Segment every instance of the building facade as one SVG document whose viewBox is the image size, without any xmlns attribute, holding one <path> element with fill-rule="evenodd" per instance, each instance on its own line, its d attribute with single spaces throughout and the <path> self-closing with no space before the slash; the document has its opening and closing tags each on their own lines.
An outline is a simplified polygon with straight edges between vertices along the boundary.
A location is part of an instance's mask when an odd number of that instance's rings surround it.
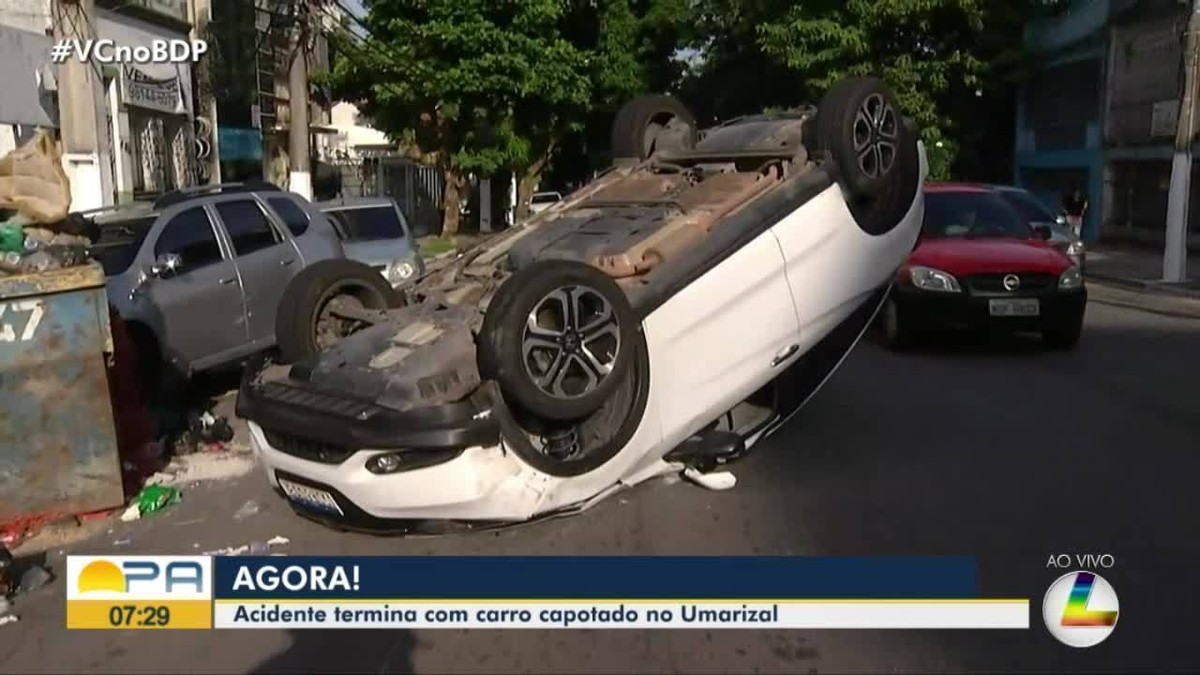
<svg viewBox="0 0 1200 675">
<path fill-rule="evenodd" d="M 1185 34 L 1190 13 L 1190 4 L 1167 0 L 1128 2 L 1110 16 L 1109 75 L 1107 83 L 1108 112 L 1105 130 L 1107 183 L 1104 235 L 1109 238 L 1153 242 L 1163 242 L 1173 150 L 1180 105 L 1179 98 L 1183 79 Z M 1200 172 L 1193 162 L 1189 215 L 1190 240 L 1194 246 L 1200 244 Z"/>
<path fill-rule="evenodd" d="M 116 203 L 150 198 L 168 191 L 197 183 L 193 131 L 195 113 L 191 63 L 169 64 L 124 64 L 103 65 L 106 122 Z M 96 8 L 96 37 L 132 47 L 149 46 L 156 40 L 189 40 L 191 25 L 188 0 L 144 0 L 133 2 L 105 0 Z"/>
<path fill-rule="evenodd" d="M 1041 66 L 1021 88 L 1018 101 L 1014 176 L 1016 183 L 1030 190 L 1052 207 L 1060 204 L 1065 193 L 1077 189 L 1086 192 L 1091 207 L 1084 223 L 1084 238 L 1090 240 L 1097 238 L 1103 217 L 1099 214 L 1104 188 L 1103 98 L 1107 51 L 1108 0 L 1076 0 L 1063 14 L 1030 25 L 1026 32 L 1026 42 Z"/>
<path fill-rule="evenodd" d="M 221 181 L 268 180 L 286 188 L 288 180 L 289 103 L 290 99 L 289 74 L 292 28 L 291 18 L 298 0 L 208 0 L 212 14 L 206 35 L 213 57 L 210 66 L 212 94 L 216 102 L 215 131 Z M 336 133 L 328 126 L 330 102 L 320 95 L 320 89 L 312 85 L 310 89 L 310 146 L 314 158 L 318 156 L 327 136 Z M 328 68 L 328 46 L 323 35 L 317 34 L 307 47 L 306 56 L 310 83 L 316 74 Z"/>
<path fill-rule="evenodd" d="M 1191 3 L 1178 0 L 1075 0 L 1063 14 L 1029 25 L 1025 39 L 1041 65 L 1022 88 L 1018 103 L 1015 181 L 1055 207 L 1067 191 L 1077 188 L 1085 190 L 1090 206 L 1083 228 L 1086 240 L 1129 240 L 1160 244 L 1164 239 L 1168 189 L 1183 73 L 1183 47 Z M 1200 172 L 1194 166 L 1189 220 L 1193 243 L 1200 243 Z"/>
<path fill-rule="evenodd" d="M 0 0 L 0 82 L 4 82 L 4 91 L 0 99 L 0 157 L 29 140 L 39 128 L 57 128 L 59 123 L 57 104 L 55 70 L 49 60 L 49 51 L 51 46 L 49 5 L 43 0 Z"/>
</svg>

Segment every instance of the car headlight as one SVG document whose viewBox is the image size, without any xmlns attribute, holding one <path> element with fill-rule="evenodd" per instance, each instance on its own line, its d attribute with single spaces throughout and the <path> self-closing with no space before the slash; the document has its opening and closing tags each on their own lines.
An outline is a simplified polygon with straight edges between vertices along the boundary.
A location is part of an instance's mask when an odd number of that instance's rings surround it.
<svg viewBox="0 0 1200 675">
<path fill-rule="evenodd" d="M 1058 286 L 1060 290 L 1068 290 L 1081 287 L 1083 283 L 1083 276 L 1077 266 L 1072 266 L 1060 275 Z"/>
<path fill-rule="evenodd" d="M 1066 253 L 1070 256 L 1080 256 L 1084 254 L 1085 248 L 1083 242 L 1079 241 L 1073 241 L 1067 248 Z"/>
<path fill-rule="evenodd" d="M 933 268 L 921 266 L 912 266 L 910 270 L 910 279 L 915 287 L 924 290 L 946 292 L 960 292 L 961 288 L 956 278 L 947 272 Z"/>
<path fill-rule="evenodd" d="M 398 285 L 407 281 L 415 276 L 417 272 L 417 267 L 411 260 L 403 259 L 395 261 L 388 266 L 385 271 L 385 277 L 392 286 Z"/>
</svg>

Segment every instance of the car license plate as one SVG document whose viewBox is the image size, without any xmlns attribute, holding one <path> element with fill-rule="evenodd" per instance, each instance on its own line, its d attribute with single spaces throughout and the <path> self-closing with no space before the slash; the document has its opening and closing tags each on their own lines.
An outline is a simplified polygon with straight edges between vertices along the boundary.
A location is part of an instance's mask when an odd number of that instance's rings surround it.
<svg viewBox="0 0 1200 675">
<path fill-rule="evenodd" d="M 1025 317 L 1038 316 L 1040 312 L 1039 299 L 1033 298 L 1031 299 L 993 299 L 989 301 L 989 311 L 991 316 L 998 317 Z"/>
<path fill-rule="evenodd" d="M 284 479 L 277 480 L 281 488 L 290 500 L 298 504 L 315 510 L 334 513 L 338 515 L 344 515 L 342 510 L 333 497 L 327 492 L 290 482 Z"/>
</svg>

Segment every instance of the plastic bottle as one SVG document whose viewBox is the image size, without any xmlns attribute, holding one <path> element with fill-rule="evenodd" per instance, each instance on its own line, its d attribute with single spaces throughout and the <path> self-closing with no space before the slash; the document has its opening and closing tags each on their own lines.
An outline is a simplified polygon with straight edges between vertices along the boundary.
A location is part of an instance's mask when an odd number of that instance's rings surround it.
<svg viewBox="0 0 1200 675">
<path fill-rule="evenodd" d="M 25 250 L 25 239 L 22 226 L 10 222 L 0 223 L 0 252 L 21 252 Z"/>
</svg>

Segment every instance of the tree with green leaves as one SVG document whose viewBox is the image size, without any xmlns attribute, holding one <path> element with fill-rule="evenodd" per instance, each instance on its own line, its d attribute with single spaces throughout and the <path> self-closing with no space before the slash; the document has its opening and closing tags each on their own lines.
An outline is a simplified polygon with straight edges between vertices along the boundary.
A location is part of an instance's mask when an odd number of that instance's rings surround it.
<svg viewBox="0 0 1200 675">
<path fill-rule="evenodd" d="M 968 122 L 980 129 L 992 123 L 990 111 L 980 108 L 972 120 L 955 119 L 947 113 L 972 109 L 968 102 L 1007 84 L 1017 75 L 1022 55 L 1022 28 L 1036 13 L 1057 4 L 1054 0 L 808 0 L 798 3 L 787 0 L 698 0 L 695 4 L 696 45 L 705 58 L 685 88 L 693 101 L 710 101 L 708 115 L 726 116 L 763 108 L 815 101 L 833 82 L 850 75 L 877 74 L 890 84 L 905 112 L 921 125 L 934 177 L 947 177 L 959 148 L 956 140 Z M 1012 116 L 994 122 L 1011 128 Z"/>
<path fill-rule="evenodd" d="M 367 14 L 361 19 L 368 36 L 336 62 L 330 77 L 339 95 L 359 102 L 378 128 L 416 151 L 422 161 L 438 166 L 444 178 L 443 235 L 453 235 L 458 231 L 461 195 L 469 174 L 489 175 L 502 168 L 534 164 L 538 154 L 553 151 L 552 142 L 544 141 L 569 120 L 571 110 L 585 110 L 591 96 L 588 55 L 563 37 L 558 27 L 565 16 L 563 3 L 555 0 L 376 0 L 366 3 Z"/>
<path fill-rule="evenodd" d="M 358 37 L 337 40 L 343 54 L 336 62 L 330 78 L 341 98 L 358 102 L 380 129 L 413 150 L 422 161 L 438 166 L 444 175 L 443 235 L 457 233 L 461 190 L 469 173 L 487 176 L 500 171 L 513 171 L 518 177 L 518 205 L 525 206 L 551 158 L 567 139 L 577 140 L 598 110 L 608 110 L 646 87 L 652 79 L 670 77 L 671 64 L 658 64 L 660 54 L 673 52 L 677 40 L 673 32 L 687 10 L 687 0 L 374 0 L 367 2 Z"/>
</svg>

